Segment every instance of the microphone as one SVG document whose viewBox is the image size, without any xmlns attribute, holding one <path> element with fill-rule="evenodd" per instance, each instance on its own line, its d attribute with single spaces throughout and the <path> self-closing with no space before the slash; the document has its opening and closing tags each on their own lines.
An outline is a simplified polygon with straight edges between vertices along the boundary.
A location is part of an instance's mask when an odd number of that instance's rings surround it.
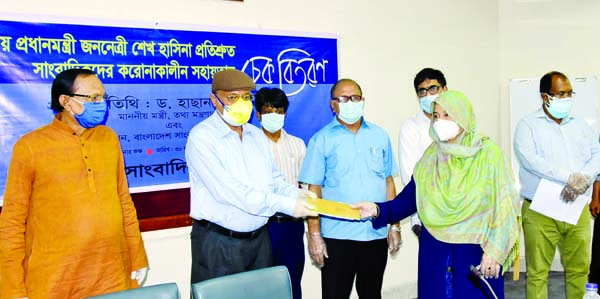
<svg viewBox="0 0 600 299">
<path fill-rule="evenodd" d="M 470 271 L 476 276 L 483 277 L 483 273 L 480 272 L 478 268 L 473 265 L 470 265 Z"/>
<path fill-rule="evenodd" d="M 491 294 L 495 299 L 499 299 L 498 298 L 493 289 L 486 279 L 485 278 L 482 272 L 476 267 L 472 265 L 470 265 L 470 271 L 482 281 L 487 287 Z"/>
</svg>

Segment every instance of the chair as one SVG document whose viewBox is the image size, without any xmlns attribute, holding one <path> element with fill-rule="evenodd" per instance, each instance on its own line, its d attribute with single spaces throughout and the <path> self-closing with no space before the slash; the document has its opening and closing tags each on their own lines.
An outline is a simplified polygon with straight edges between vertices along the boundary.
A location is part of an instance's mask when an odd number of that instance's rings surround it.
<svg viewBox="0 0 600 299">
<path fill-rule="evenodd" d="M 277 266 L 235 274 L 207 280 L 197 283 L 191 285 L 192 299 L 237 299 L 241 298 L 248 299 L 266 299 L 270 298 L 281 299 L 292 299 L 292 294 L 291 283 L 288 271 L 285 266 Z"/>
<path fill-rule="evenodd" d="M 179 299 L 180 297 L 178 288 L 176 283 L 165 283 L 167 284 L 162 284 L 143 287 L 101 295 L 97 296 L 89 297 L 89 299 L 93 298 L 96 299 L 133 299 L 131 298 L 140 299 Z"/>
</svg>

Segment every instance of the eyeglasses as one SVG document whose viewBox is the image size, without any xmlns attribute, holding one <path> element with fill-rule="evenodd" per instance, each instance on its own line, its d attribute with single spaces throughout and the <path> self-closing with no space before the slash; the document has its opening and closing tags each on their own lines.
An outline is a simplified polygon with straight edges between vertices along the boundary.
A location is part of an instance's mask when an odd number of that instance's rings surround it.
<svg viewBox="0 0 600 299">
<path fill-rule="evenodd" d="M 109 98 L 108 94 L 92 96 L 93 95 L 74 94 L 67 94 L 67 95 L 72 97 L 75 96 L 82 97 L 90 99 L 90 100 L 86 102 L 100 103 L 103 102 Z"/>
<path fill-rule="evenodd" d="M 363 100 L 364 98 L 360 95 L 352 95 L 350 96 L 341 96 L 332 98 L 332 100 L 337 102 L 340 103 L 345 103 L 349 101 L 354 102 L 359 102 Z"/>
<path fill-rule="evenodd" d="M 247 101 L 252 101 L 253 97 L 253 95 L 249 93 L 241 95 L 235 94 L 231 94 L 226 97 L 230 103 L 234 103 L 241 98 L 242 100 Z"/>
<path fill-rule="evenodd" d="M 560 98 L 558 99 L 569 97 L 575 96 L 573 95 L 577 94 L 573 91 L 570 91 L 566 92 L 562 92 L 554 94 L 550 93 L 546 93 L 549 95 L 553 97 Z"/>
<path fill-rule="evenodd" d="M 436 85 L 432 85 L 427 88 L 421 88 L 417 90 L 417 95 L 420 97 L 426 96 L 429 92 L 429 95 L 433 95 L 437 93 L 441 87 L 442 86 Z"/>
</svg>

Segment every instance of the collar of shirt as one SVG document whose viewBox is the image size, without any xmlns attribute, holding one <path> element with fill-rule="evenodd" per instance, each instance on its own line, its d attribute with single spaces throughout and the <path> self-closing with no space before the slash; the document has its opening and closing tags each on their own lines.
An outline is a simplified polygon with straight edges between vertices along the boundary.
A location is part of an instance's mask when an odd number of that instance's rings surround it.
<svg viewBox="0 0 600 299">
<path fill-rule="evenodd" d="M 431 124 L 431 119 L 428 118 L 423 110 L 419 110 L 415 118 L 419 123 L 425 123 L 429 126 L 430 122 Z"/>
<path fill-rule="evenodd" d="M 271 144 L 276 144 L 287 141 L 288 137 L 288 135 L 282 127 L 281 131 L 280 138 L 275 142 L 269 138 L 267 138 Z"/>
<path fill-rule="evenodd" d="M 216 109 L 211 116 L 207 120 L 215 130 L 216 134 L 215 135 L 222 138 L 230 134 L 238 134 L 232 130 L 226 122 L 222 118 Z M 246 135 L 248 134 L 252 135 L 254 133 L 246 128 L 249 126 L 252 124 L 247 123 L 242 125 L 242 135 Z"/>
<path fill-rule="evenodd" d="M 535 117 L 538 118 L 545 118 L 549 121 L 554 123 L 554 120 L 553 120 L 547 115 L 543 109 L 544 108 L 539 108 L 535 113 Z M 566 118 L 562 119 L 561 123 L 556 125 L 563 125 L 568 122 L 574 118 L 570 113 Z"/>
<path fill-rule="evenodd" d="M 331 123 L 332 128 L 341 127 L 347 130 L 347 129 L 344 125 L 340 123 L 336 116 L 335 117 L 334 115 L 333 120 Z M 366 120 L 364 116 L 361 117 L 362 121 L 360 128 L 369 128 L 369 124 Z"/>
<path fill-rule="evenodd" d="M 59 119 L 60 115 L 56 113 L 51 124 L 51 126 L 60 132 L 65 134 L 66 135 L 77 135 L 75 131 L 69 126 L 63 122 Z M 81 137 L 82 137 L 88 134 L 96 128 L 94 126 L 93 128 L 89 128 L 85 130 Z"/>
</svg>

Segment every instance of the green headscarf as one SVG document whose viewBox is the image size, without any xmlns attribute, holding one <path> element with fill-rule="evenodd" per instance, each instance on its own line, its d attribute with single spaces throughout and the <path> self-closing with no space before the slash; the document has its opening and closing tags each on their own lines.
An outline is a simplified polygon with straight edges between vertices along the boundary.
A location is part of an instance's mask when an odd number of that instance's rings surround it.
<svg viewBox="0 0 600 299">
<path fill-rule="evenodd" d="M 440 105 L 464 131 L 458 137 L 455 143 L 441 142 L 433 127 L 433 118 L 430 127 L 430 135 L 433 141 L 415 167 L 414 176 L 417 189 L 417 206 L 419 216 L 426 228 L 436 239 L 448 243 L 465 243 L 480 244 L 484 252 L 508 269 L 514 253 L 518 254 L 520 198 L 516 190 L 511 169 L 499 147 L 488 138 L 480 135 L 476 128 L 474 112 L 468 99 L 463 93 L 456 91 L 448 91 L 441 94 L 432 105 Z"/>
</svg>

